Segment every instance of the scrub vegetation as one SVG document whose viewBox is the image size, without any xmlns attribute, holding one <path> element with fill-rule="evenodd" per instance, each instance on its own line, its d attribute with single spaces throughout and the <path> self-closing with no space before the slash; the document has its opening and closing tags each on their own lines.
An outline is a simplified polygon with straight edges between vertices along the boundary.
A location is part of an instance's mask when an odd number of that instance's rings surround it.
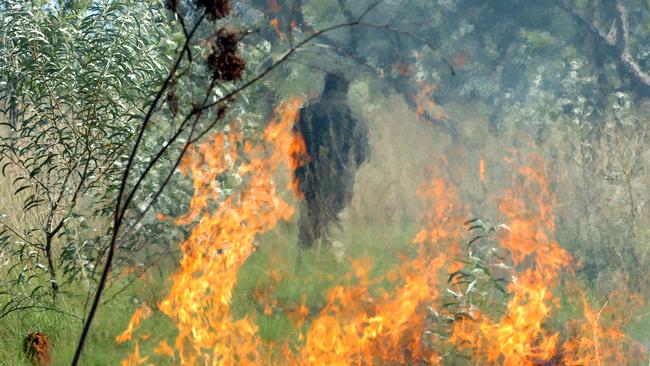
<svg viewBox="0 0 650 366">
<path fill-rule="evenodd" d="M 650 3 L 639 0 L 403 0 L 32 0 L 0 0 L 0 365 L 648 365 L 650 355 Z"/>
</svg>

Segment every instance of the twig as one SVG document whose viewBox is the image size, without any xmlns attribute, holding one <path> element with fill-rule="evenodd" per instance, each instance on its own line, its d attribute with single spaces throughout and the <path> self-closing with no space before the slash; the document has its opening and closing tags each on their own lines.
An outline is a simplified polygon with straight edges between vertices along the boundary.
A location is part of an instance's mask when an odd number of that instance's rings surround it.
<svg viewBox="0 0 650 366">
<path fill-rule="evenodd" d="M 650 73 L 645 72 L 631 54 L 629 48 L 629 24 L 627 18 L 627 9 L 622 0 L 616 0 L 617 17 L 614 21 L 610 31 L 606 32 L 599 27 L 595 22 L 591 22 L 568 5 L 562 0 L 556 0 L 555 4 L 569 14 L 579 23 L 583 24 L 607 46 L 612 49 L 618 54 L 619 60 L 623 67 L 623 69 L 633 76 L 635 80 L 646 86 L 650 86 Z"/>
<path fill-rule="evenodd" d="M 598 340 L 597 329 L 598 323 L 602 313 L 607 306 L 609 301 L 609 298 L 604 304 L 599 311 L 595 320 L 595 323 L 593 327 L 593 335 L 594 347 L 597 364 L 598 366 L 602 365 L 600 357 L 600 353 L 599 349 Z"/>
</svg>

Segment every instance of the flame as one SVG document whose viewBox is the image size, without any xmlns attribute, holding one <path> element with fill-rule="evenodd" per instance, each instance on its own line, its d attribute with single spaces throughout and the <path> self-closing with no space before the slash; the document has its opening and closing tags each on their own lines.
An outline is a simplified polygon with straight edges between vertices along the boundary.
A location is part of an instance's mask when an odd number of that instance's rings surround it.
<svg viewBox="0 0 650 366">
<path fill-rule="evenodd" d="M 329 290 L 325 307 L 311 323 L 307 332 L 305 345 L 295 357 L 282 363 L 289 365 L 357 365 L 387 362 L 406 364 L 437 358 L 431 350 L 424 347 L 423 335 L 426 330 L 426 317 L 422 317 L 422 309 L 437 297 L 436 285 L 439 271 L 445 262 L 445 257 L 433 258 L 419 257 L 401 266 L 400 271 L 404 282 L 392 293 L 387 293 L 377 298 L 370 294 L 371 283 L 367 276 L 369 266 L 369 262 L 360 261 L 353 263 L 357 286 L 337 286 Z"/>
<path fill-rule="evenodd" d="M 273 28 L 280 39 L 280 41 L 283 41 L 285 38 L 285 34 L 280 30 L 279 21 L 277 18 L 272 18 L 269 23 L 272 28 Z"/>
<path fill-rule="evenodd" d="M 515 268 L 531 263 L 532 267 L 525 268 L 519 273 L 512 273 L 513 280 L 507 289 L 513 294 L 502 318 L 494 321 L 482 315 L 477 323 L 472 320 L 461 321 L 456 324 L 451 342 L 461 347 L 472 347 L 475 358 L 484 359 L 493 364 L 510 365 L 534 365 L 541 361 L 549 361 L 557 354 L 559 333 L 548 331 L 543 324 L 549 317 L 555 304 L 551 289 L 559 271 L 570 263 L 569 254 L 550 238 L 549 234 L 554 232 L 554 219 L 551 208 L 554 202 L 554 198 L 542 173 L 538 170 L 531 167 L 524 167 L 519 170 L 512 189 L 505 191 L 500 200 L 499 207 L 507 222 L 506 229 L 501 231 L 500 245 L 510 252 Z"/>
<path fill-rule="evenodd" d="M 282 113 L 279 113 L 280 118 L 276 117 L 271 121 L 269 126 L 264 133 L 265 140 L 268 142 L 273 141 L 275 148 L 275 153 L 271 158 L 281 159 L 285 160 L 291 173 L 291 180 L 288 187 L 294 194 L 298 198 L 302 197 L 302 193 L 299 188 L 299 181 L 294 173 L 299 167 L 303 166 L 309 161 L 309 157 L 303 136 L 293 127 L 298 117 L 301 100 L 296 98 L 285 101 L 285 105 L 282 109 Z"/>
<path fill-rule="evenodd" d="M 459 194 L 455 188 L 445 180 L 438 178 L 433 178 L 430 182 L 421 186 L 418 192 L 418 197 L 430 207 L 425 207 L 425 221 L 427 225 L 418 232 L 413 242 L 420 245 L 420 255 L 448 256 L 449 261 L 446 265 L 449 273 L 458 270 L 461 264 L 452 260 L 460 254 L 460 241 L 464 238 L 465 233 L 463 224 L 466 216 L 466 209 L 461 202 Z"/>
<path fill-rule="evenodd" d="M 138 329 L 142 321 L 152 315 L 152 309 L 144 302 L 141 306 L 136 309 L 129 322 L 126 330 L 116 337 L 115 340 L 118 343 L 124 343 L 130 341 L 132 338 L 133 332 Z"/>
<path fill-rule="evenodd" d="M 504 224 L 497 226 L 496 240 L 500 249 L 508 253 L 510 266 L 503 270 L 511 277 L 507 287 L 508 295 L 499 312 L 478 308 L 467 309 L 468 316 L 452 321 L 448 336 L 433 337 L 428 315 L 431 310 L 444 308 L 442 291 L 447 285 L 445 279 L 464 266 L 460 261 L 467 238 L 464 224 L 469 211 L 455 185 L 436 174 L 418 190 L 425 224 L 412 240 L 409 252 L 400 256 L 401 262 L 386 273 L 372 276 L 372 259 L 355 259 L 344 281 L 328 290 L 322 308 L 307 307 L 307 297 L 303 294 L 300 304 L 283 305 L 273 294 L 287 275 L 276 267 L 281 260 L 272 261 L 263 282 L 254 288 L 252 296 L 261 313 L 267 316 L 285 314 L 296 331 L 295 340 L 268 342 L 259 337 L 256 321 L 250 315 L 236 320 L 231 311 L 232 295 L 241 268 L 256 249 L 255 236 L 274 228 L 281 220 L 289 220 L 295 211 L 281 196 L 274 179 L 283 165 L 293 171 L 307 161 L 306 145 L 294 127 L 301 103 L 300 99 L 289 99 L 280 106 L 264 131 L 262 143 L 254 143 L 233 127 L 228 134 L 216 134 L 211 141 L 195 147 L 182 162 L 181 173 L 192 177 L 195 190 L 187 213 L 176 220 L 179 225 L 193 224 L 192 232 L 183 244 L 179 271 L 170 278 L 170 291 L 158 307 L 174 324 L 176 333 L 173 343 L 159 342 L 152 353 L 183 365 L 275 365 L 316 366 L 446 364 L 450 347 L 470 358 L 473 364 L 492 365 L 597 365 L 624 364 L 641 350 L 623 334 L 625 322 L 613 315 L 615 307 L 607 303 L 594 310 L 584 293 L 578 306 L 583 311 L 582 318 L 569 320 L 564 328 L 555 325 L 561 302 L 554 291 L 562 285 L 568 288 L 573 284 L 572 257 L 555 239 L 555 196 L 544 174 L 541 158 L 530 156 L 531 165 L 515 167 L 515 158 L 506 159 L 514 174 L 511 188 L 502 191 L 496 201 Z M 226 197 L 221 190 L 219 179 L 228 173 L 240 176 L 244 182 L 238 192 Z M 128 341 L 150 310 L 140 307 L 134 314 L 127 328 L 116 340 L 120 342 Z M 138 342 L 146 339 L 141 335 L 132 354 L 121 363 L 126 366 L 146 364 L 150 357 L 140 355 Z M 485 181 L 485 161 L 479 160 L 479 180 Z M 287 188 L 300 195 L 294 176 Z"/>
<path fill-rule="evenodd" d="M 249 141 L 244 141 L 241 133 L 232 132 L 227 136 L 223 134 L 216 135 L 211 143 L 201 144 L 186 156 L 182 163 L 181 172 L 192 176 L 195 190 L 188 213 L 177 220 L 177 224 L 187 224 L 198 220 L 189 237 L 182 245 L 182 257 L 179 271 L 171 277 L 169 293 L 159 305 L 160 311 L 175 322 L 177 335 L 173 345 L 173 354 L 182 365 L 210 364 L 233 365 L 246 361 L 252 364 L 259 364 L 256 335 L 257 327 L 250 318 L 234 320 L 230 311 L 231 298 L 239 270 L 248 257 L 255 251 L 255 236 L 274 227 L 281 220 L 287 220 L 293 215 L 294 209 L 279 196 L 272 176 L 282 163 L 292 159 L 287 154 L 292 148 L 283 143 L 290 138 L 300 103 L 299 99 L 290 99 L 278 108 L 277 117 L 264 132 L 264 143 L 275 148 L 267 155 L 262 144 L 254 145 Z M 217 177 L 228 171 L 234 171 L 248 182 L 237 195 L 223 199 Z M 169 347 L 160 344 L 158 354 L 169 355 Z M 217 201 L 222 203 L 211 212 L 207 203 Z M 247 156 L 245 162 L 238 160 L 239 154 Z"/>
<path fill-rule="evenodd" d="M 168 344 L 166 340 L 162 340 L 154 350 L 154 353 L 161 355 L 163 355 L 169 357 L 173 357 L 175 353 L 172 347 Z"/>
<path fill-rule="evenodd" d="M 372 266 L 370 260 L 357 260 L 353 262 L 349 281 L 355 285 L 333 287 L 328 291 L 326 305 L 311 322 L 306 334 L 304 345 L 295 356 L 291 355 L 280 364 L 291 365 L 352 365 L 375 364 L 418 364 L 424 362 L 439 364 L 440 356 L 425 337 L 428 329 L 427 307 L 439 298 L 440 276 L 446 277 L 442 268 L 449 266 L 451 257 L 445 253 L 451 248 L 455 248 L 464 234 L 462 226 L 463 208 L 458 193 L 451 185 L 440 179 L 433 179 L 419 189 L 419 196 L 432 204 L 425 209 L 427 226 L 419 232 L 413 242 L 416 255 L 411 259 L 404 259 L 403 263 L 384 277 L 395 284 L 393 291 L 386 291 L 374 296 L 371 291 L 382 278 L 369 279 L 368 275 Z"/>
<path fill-rule="evenodd" d="M 122 360 L 121 365 L 122 366 L 128 366 L 143 365 L 147 361 L 149 357 L 147 356 L 140 356 L 139 345 L 137 341 L 135 344 L 133 353 L 129 355 L 126 359 Z M 150 363 L 146 365 L 148 366 L 152 366 L 155 364 Z"/>
<path fill-rule="evenodd" d="M 445 109 L 436 103 L 433 98 L 433 94 L 435 91 L 435 85 L 422 82 L 417 82 L 418 90 L 416 94 L 411 96 L 416 105 L 416 115 L 420 121 L 425 121 L 429 119 L 436 121 L 448 120 L 449 116 Z"/>
<path fill-rule="evenodd" d="M 569 266 L 572 262 L 570 255 L 551 236 L 555 231 L 555 217 L 552 209 L 556 201 L 540 167 L 527 166 L 520 169 L 511 189 L 505 191 L 500 200 L 499 209 L 508 221 L 500 237 L 500 245 L 510 251 L 515 268 L 508 290 L 512 295 L 506 307 L 504 315 L 495 321 L 480 313 L 477 318 L 456 322 L 450 342 L 462 349 L 470 349 L 476 362 L 498 365 L 586 365 L 623 364 L 633 358 L 621 352 L 625 339 L 621 323 L 604 329 L 598 322 L 604 308 L 594 313 L 584 295 L 582 304 L 584 319 L 574 321 L 569 328 L 574 335 L 564 337 L 559 330 L 553 331 L 548 323 L 553 312 L 560 309 L 559 300 L 552 294 L 562 270 L 570 280 L 571 272 Z M 539 163 L 539 158 L 530 158 Z"/>
</svg>

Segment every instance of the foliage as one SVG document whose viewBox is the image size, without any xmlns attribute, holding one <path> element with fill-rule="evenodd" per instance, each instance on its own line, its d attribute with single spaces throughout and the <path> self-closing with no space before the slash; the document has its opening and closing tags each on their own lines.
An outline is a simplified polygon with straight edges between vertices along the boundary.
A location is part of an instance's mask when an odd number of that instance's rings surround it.
<svg viewBox="0 0 650 366">
<path fill-rule="evenodd" d="M 506 304 L 510 297 L 506 289 L 508 270 L 512 269 L 512 263 L 508 260 L 509 254 L 499 246 L 497 236 L 498 231 L 507 230 L 505 225 L 491 225 L 483 219 L 477 218 L 470 220 L 465 223 L 468 230 L 472 235 L 471 239 L 467 241 L 466 250 L 461 258 L 456 258 L 460 268 L 450 273 L 448 278 L 446 291 L 443 296 L 441 308 L 437 310 L 430 306 L 429 315 L 431 324 L 429 334 L 432 346 L 444 348 L 441 352 L 443 359 L 455 362 L 464 357 L 455 347 L 448 347 L 446 343 L 451 335 L 455 322 L 466 320 L 476 320 L 481 313 L 496 316 L 503 314 Z"/>
<path fill-rule="evenodd" d="M 134 121 L 152 96 L 151 92 L 167 68 L 167 49 L 159 45 L 158 38 L 171 30 L 167 18 L 158 10 L 162 4 L 154 1 L 103 1 L 65 6 L 8 0 L 1 3 L 0 35 L 3 43 L 0 47 L 0 63 L 1 101 L 6 119 L 0 149 L 3 176 L 11 178 L 15 194 L 24 197 L 22 208 L 16 212 L 3 212 L 2 231 L 2 254 L 15 258 L 3 269 L 2 292 L 12 292 L 13 299 L 3 299 L 4 304 L 15 300 L 36 301 L 49 286 L 43 287 L 42 277 L 47 275 L 54 296 L 60 286 L 80 278 L 90 281 L 107 245 L 108 225 L 102 224 L 103 217 L 111 213 L 120 177 L 135 130 Z M 9 223 L 8 216 L 27 216 L 23 227 L 14 227 Z M 18 301 L 5 310 L 22 306 Z"/>
<path fill-rule="evenodd" d="M 112 238 L 118 253 L 113 272 L 130 272 L 131 280 L 176 252 L 179 233 L 170 223 L 184 211 L 193 187 L 173 172 L 188 145 L 235 116 L 243 133 L 255 136 L 275 102 L 292 95 L 313 96 L 319 91 L 323 71 L 343 70 L 360 89 L 367 88 L 362 109 L 397 91 L 417 111 L 423 99 L 450 113 L 441 121 L 431 115 L 420 118 L 441 134 L 453 136 L 455 145 L 473 148 L 488 155 L 498 147 L 537 150 L 544 159 L 563 208 L 558 226 L 562 243 L 577 257 L 578 273 L 604 294 L 623 281 L 643 289 L 645 274 L 636 270 L 650 263 L 648 199 L 649 143 L 647 86 L 621 54 L 620 38 L 610 45 L 606 37 L 622 23 L 613 1 L 558 0 L 550 2 L 447 0 L 382 1 L 365 18 L 368 23 L 327 33 L 301 48 L 299 57 L 292 57 L 296 44 L 323 28 L 356 19 L 373 1 L 331 0 L 255 0 L 233 3 L 229 18 L 213 2 L 105 0 L 32 1 L 0 0 L 0 98 L 4 113 L 0 167 L 20 206 L 2 205 L 0 233 L 1 255 L 0 318 L 24 306 L 42 306 L 57 289 L 83 278 L 91 293 Z M 444 317 L 471 313 L 472 306 L 484 306 L 501 294 L 493 277 L 496 254 L 488 236 L 471 243 L 461 270 L 452 279 L 448 314 L 438 314 L 432 319 L 444 326 Z M 650 69 L 649 10 L 644 1 L 628 1 L 629 55 L 642 71 Z M 107 302 L 120 297 L 132 281 L 109 283 Z M 224 49 L 224 29 L 238 38 L 235 52 Z M 107 216 L 122 213 L 125 224 L 119 234 Z M 223 75 L 224 64 L 233 60 L 235 74 Z M 236 187 L 239 176 L 217 178 Z M 141 142 L 128 158 L 142 128 Z M 116 207 L 116 196 L 127 201 Z M 121 182 L 125 169 L 133 172 Z M 224 185 L 223 198 L 231 192 Z M 206 9 L 210 19 L 201 18 Z"/>
</svg>

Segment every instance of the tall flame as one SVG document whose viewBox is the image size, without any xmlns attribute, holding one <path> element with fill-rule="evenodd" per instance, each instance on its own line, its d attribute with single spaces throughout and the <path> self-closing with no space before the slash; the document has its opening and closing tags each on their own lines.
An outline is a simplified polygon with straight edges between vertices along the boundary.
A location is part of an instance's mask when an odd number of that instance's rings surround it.
<svg viewBox="0 0 650 366">
<path fill-rule="evenodd" d="M 553 293 L 563 270 L 570 280 L 571 257 L 552 237 L 555 232 L 555 217 L 553 213 L 555 198 L 540 168 L 541 161 L 533 155 L 531 159 L 538 167 L 527 166 L 519 169 L 512 188 L 505 191 L 500 200 L 499 208 L 508 223 L 504 226 L 499 239 L 500 245 L 510 252 L 515 268 L 511 274 L 512 280 L 508 289 L 512 296 L 507 305 L 503 316 L 496 320 L 480 315 L 478 320 L 472 319 L 456 322 L 450 341 L 460 348 L 470 349 L 475 361 L 496 365 L 606 365 L 623 364 L 632 360 L 634 356 L 623 353 L 625 337 L 621 330 L 621 324 L 604 327 L 599 324 L 600 315 L 605 307 L 594 313 L 584 295 L 582 303 L 584 319 L 574 321 L 564 335 L 558 330 L 553 331 L 549 324 L 553 311 L 560 309 L 559 300 Z"/>
<path fill-rule="evenodd" d="M 200 145 L 188 154 L 182 163 L 181 171 L 193 178 L 195 191 L 187 214 L 177 220 L 177 224 L 187 224 L 197 220 L 188 239 L 182 245 L 182 255 L 179 271 L 170 278 L 171 287 L 167 296 L 159 305 L 159 310 L 175 322 L 177 335 L 173 345 L 173 354 L 181 365 L 233 365 L 245 362 L 259 364 L 255 323 L 249 318 L 234 320 L 230 309 L 232 294 L 240 268 L 255 250 L 255 236 L 274 227 L 281 220 L 288 220 L 295 210 L 279 196 L 272 176 L 282 163 L 290 160 L 289 147 L 283 140 L 290 138 L 300 103 L 299 99 L 291 99 L 281 105 L 277 112 L 278 116 L 265 131 L 264 140 L 267 145 L 274 147 L 270 154 L 265 153 L 263 145 L 255 145 L 242 139 L 242 133 L 219 134 L 214 137 L 213 142 Z M 237 195 L 225 198 L 213 212 L 209 211 L 209 203 L 223 199 L 217 179 L 220 175 L 233 170 L 247 182 Z M 170 356 L 170 346 L 159 345 L 158 353 Z M 241 153 L 247 159 L 238 159 Z"/>
</svg>

